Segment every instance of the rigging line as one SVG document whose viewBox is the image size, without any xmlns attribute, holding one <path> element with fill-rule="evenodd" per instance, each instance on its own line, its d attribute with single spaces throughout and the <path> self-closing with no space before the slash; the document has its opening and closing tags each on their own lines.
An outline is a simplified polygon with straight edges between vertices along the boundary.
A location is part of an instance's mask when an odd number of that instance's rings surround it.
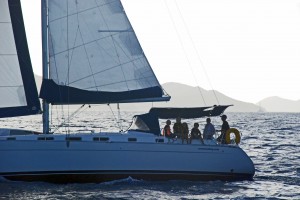
<svg viewBox="0 0 300 200">
<path fill-rule="evenodd" d="M 125 66 L 121 63 L 120 57 L 118 51 L 116 47 L 116 43 L 115 45 L 116 42 L 112 36 L 112 39 L 115 51 L 117 55 L 119 61 L 120 67 L 121 68 L 124 80 L 124 81 L 126 84 L 127 90 L 129 91 L 130 90 L 128 84 L 125 74 L 123 67 Z"/>
<path fill-rule="evenodd" d="M 185 56 L 188 63 L 188 65 L 192 72 L 192 74 L 197 85 L 198 85 L 197 79 L 196 79 L 194 71 L 192 68 L 191 63 L 186 52 L 181 38 L 179 33 L 177 29 L 174 21 L 170 10 L 169 8 L 166 0 L 164 0 L 166 6 L 168 11 L 169 16 L 171 20 L 176 33 L 179 40 L 181 46 L 183 50 Z M 197 87 L 200 93 L 205 106 L 207 105 L 205 101 L 204 97 L 199 86 Z"/>
<path fill-rule="evenodd" d="M 67 1 L 67 49 L 69 49 L 69 15 L 68 17 L 69 9 L 69 1 Z M 70 51 L 68 51 L 68 64 L 67 68 L 68 66 L 67 75 L 67 82 L 69 86 L 70 68 Z M 70 108 L 68 104 L 67 114 L 68 112 L 68 124 L 70 124 Z M 70 95 L 69 97 L 70 93 L 68 89 L 67 91 L 67 92 L 68 102 L 70 97 Z M 68 125 L 67 131 L 68 129 L 67 136 L 68 137 L 70 132 L 70 128 Z M 76 3 L 76 10 L 77 8 L 77 1 Z"/>
<path fill-rule="evenodd" d="M 73 56 L 75 51 L 75 47 L 74 49 L 76 43 L 79 31 L 79 23 L 76 31 L 76 33 L 74 41 L 72 49 L 71 47 L 70 49 L 68 45 L 68 49 L 67 52 L 69 53 L 71 50 L 71 57 L 70 62 L 68 68 L 69 69 L 68 72 L 70 69 L 73 58 Z M 69 82 L 68 83 L 69 86 L 70 82 L 69 75 L 65 78 L 68 80 L 65 80 L 65 83 Z"/>
<path fill-rule="evenodd" d="M 47 48 L 49 48 L 49 43 L 50 41 L 53 47 L 54 45 L 54 43 L 53 38 L 51 32 L 51 25 L 49 21 L 49 14 L 48 15 L 48 35 L 49 39 L 47 43 L 48 44 Z M 53 55 L 53 61 L 54 59 L 53 64 L 54 65 L 53 68 L 55 69 L 56 73 L 56 78 L 59 82 L 59 79 L 58 70 L 56 57 L 57 56 Z M 63 110 L 63 105 L 61 105 L 62 115 L 63 119 L 65 117 L 64 108 Z M 51 70 L 49 70 L 50 66 L 50 62 L 51 64 L 50 60 L 48 63 L 49 77 L 50 79 L 51 75 Z M 58 91 L 60 98 L 61 100 L 62 98 L 62 93 L 60 87 L 59 87 Z M 53 52 L 52 53 L 54 54 L 54 48 L 52 50 Z M 58 109 L 57 111 L 57 117 L 58 115 Z M 50 51 L 49 53 L 49 58 L 50 56 Z M 53 110 L 52 107 L 51 110 Z M 67 128 L 66 131 L 67 133 Z M 49 9 L 48 12 L 49 13 Z M 53 79 L 52 77 L 51 79 Z"/>
<path fill-rule="evenodd" d="M 193 47 L 195 52 L 196 52 L 197 57 L 200 63 L 203 68 L 203 70 L 208 81 L 211 88 L 212 88 L 213 92 L 214 95 L 216 99 L 218 104 L 220 104 L 219 101 L 219 100 L 214 89 L 214 87 L 213 87 L 208 75 L 204 64 L 200 56 L 198 51 L 192 38 L 190 32 L 186 23 L 183 16 L 181 11 L 178 5 L 177 0 L 174 1 L 179 14 L 184 25 L 187 32 L 189 38 Z M 196 78 L 197 85 L 199 86 L 198 82 Z M 198 86 L 200 92 L 201 92 L 199 87 Z"/>
<path fill-rule="evenodd" d="M 119 103 L 117 103 L 118 115 L 118 119 L 120 126 L 121 130 L 120 128 L 120 131 L 123 131 L 123 127 L 121 119 L 121 112 Z"/>
<path fill-rule="evenodd" d="M 98 89 L 96 80 L 94 74 L 91 64 L 88 54 L 88 52 L 86 48 L 86 45 L 83 45 L 83 46 L 86 56 L 88 63 L 88 65 L 90 69 L 92 76 L 95 86 L 96 90 L 99 91 Z M 79 20 L 79 14 L 78 14 L 77 15 L 77 20 L 78 24 L 79 34 L 81 38 L 82 41 L 84 41 L 83 39 L 83 35 L 80 28 L 79 23 L 80 25 Z M 78 13 L 78 10 L 77 3 L 76 5 L 77 13 Z"/>
<path fill-rule="evenodd" d="M 114 113 L 110 105 L 111 104 L 106 104 L 109 106 L 111 113 L 112 111 L 113 116 L 116 121 L 118 125 L 119 130 L 121 130 L 121 128 L 119 122 Z"/>
<path fill-rule="evenodd" d="M 63 105 L 58 106 L 56 105 L 55 107 L 57 108 L 53 109 L 54 106 L 52 106 L 51 109 L 51 124 L 52 126 L 49 131 L 50 132 L 51 128 L 54 129 L 56 127 L 58 127 L 62 120 L 60 119 L 65 119 L 64 108 L 63 110 Z M 54 113 L 53 115 L 53 110 L 56 110 L 56 117 L 57 125 L 52 125 L 54 124 L 53 121 L 54 121 L 53 119 Z M 58 107 L 61 107 L 60 110 L 61 108 L 61 112 L 60 113 Z M 63 127 L 65 128 L 65 132 L 67 132 L 67 127 Z M 53 133 L 55 133 L 55 131 L 51 131 Z M 60 115 L 61 113 L 61 117 Z"/>
<path fill-rule="evenodd" d="M 116 54 L 118 58 L 117 62 L 118 62 L 120 67 L 121 67 L 124 78 L 125 81 L 126 79 L 125 74 L 123 70 L 121 61 L 120 60 L 120 56 L 118 54 L 117 47 L 116 49 L 114 38 L 112 32 L 111 34 L 111 31 L 109 35 L 113 43 L 115 50 Z M 110 30 L 106 20 L 105 19 L 105 18 L 102 12 L 100 11 L 102 11 L 96 0 L 95 1 L 96 6 L 97 4 L 97 8 L 98 10 L 100 15 L 101 15 L 107 30 Z M 129 91 L 129 88 L 127 83 L 126 81 L 126 86 Z M 101 6 L 103 6 L 102 4 Z"/>
<path fill-rule="evenodd" d="M 53 55 L 54 65 L 54 68 L 56 72 L 56 77 L 59 83 L 59 75 L 58 70 L 56 57 L 54 53 L 54 47 L 52 51 Z M 49 18 L 49 14 L 48 15 L 48 35 L 50 38 L 51 44 L 52 42 L 52 47 L 53 47 L 55 43 L 54 44 L 54 39 L 51 33 L 51 28 Z M 65 118 L 64 105 L 60 105 L 61 109 L 62 118 Z M 59 93 L 61 100 L 62 98 L 62 93 L 60 88 L 59 87 L 58 92 Z M 65 127 L 65 132 L 67 133 L 69 132 L 68 127 Z M 67 48 L 68 46 L 68 34 L 67 37 L 67 41 L 65 41 L 67 44 Z M 68 20 L 67 22 L 67 31 L 68 29 Z M 50 61 L 48 64 L 48 67 L 50 67 Z M 57 118 L 58 116 L 58 109 L 57 111 Z M 69 55 L 68 58 L 69 60 Z M 51 73 L 50 75 L 51 78 Z M 69 111 L 68 114 L 69 116 Z M 49 13 L 49 11 L 47 12 Z M 51 72 L 51 70 L 49 71 Z M 68 62 L 69 64 L 69 61 Z"/>
<path fill-rule="evenodd" d="M 71 119 L 75 117 L 75 115 L 77 115 L 81 113 L 91 107 L 86 107 L 85 109 L 80 112 L 80 110 L 86 105 L 84 104 L 81 106 L 71 114 L 68 118 L 68 119 L 65 120 L 55 127 L 54 132 L 58 130 L 58 129 L 62 127 L 67 123 L 65 122 L 70 122 Z"/>
</svg>

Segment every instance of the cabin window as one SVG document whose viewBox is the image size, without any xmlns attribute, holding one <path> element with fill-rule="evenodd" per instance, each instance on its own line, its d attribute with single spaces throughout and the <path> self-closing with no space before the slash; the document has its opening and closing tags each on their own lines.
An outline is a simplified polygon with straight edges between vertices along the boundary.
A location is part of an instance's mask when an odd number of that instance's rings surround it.
<svg viewBox="0 0 300 200">
<path fill-rule="evenodd" d="M 164 139 L 156 139 L 156 143 L 164 143 Z"/>
<path fill-rule="evenodd" d="M 54 138 L 52 137 L 38 137 L 38 140 L 54 140 Z"/>
<path fill-rule="evenodd" d="M 16 138 L 14 137 L 8 137 L 7 140 L 16 140 Z"/>
<path fill-rule="evenodd" d="M 66 137 L 66 140 L 71 141 L 80 141 L 83 139 L 80 137 Z"/>
<path fill-rule="evenodd" d="M 109 138 L 107 137 L 100 137 L 100 141 L 109 141 Z"/>
<path fill-rule="evenodd" d="M 128 141 L 131 142 L 136 142 L 138 140 L 135 138 L 128 138 Z"/>
<path fill-rule="evenodd" d="M 93 141 L 101 141 L 106 142 L 104 141 L 109 141 L 109 138 L 107 137 L 95 137 L 94 136 Z"/>
</svg>

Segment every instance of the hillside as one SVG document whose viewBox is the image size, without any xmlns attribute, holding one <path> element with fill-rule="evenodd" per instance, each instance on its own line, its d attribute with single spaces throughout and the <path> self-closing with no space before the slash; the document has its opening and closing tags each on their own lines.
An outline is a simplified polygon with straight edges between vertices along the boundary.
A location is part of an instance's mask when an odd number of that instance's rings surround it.
<svg viewBox="0 0 300 200">
<path fill-rule="evenodd" d="M 274 96 L 275 97 L 272 97 L 266 98 L 262 100 L 257 104 L 264 108 L 268 112 L 300 112 L 300 100 L 296 101 L 286 99 Z"/>
</svg>

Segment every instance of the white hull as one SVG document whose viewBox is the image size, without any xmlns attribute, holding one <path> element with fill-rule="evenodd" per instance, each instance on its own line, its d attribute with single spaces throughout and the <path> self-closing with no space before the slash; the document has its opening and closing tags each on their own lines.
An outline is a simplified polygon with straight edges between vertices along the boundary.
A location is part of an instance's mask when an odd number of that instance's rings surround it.
<svg viewBox="0 0 300 200">
<path fill-rule="evenodd" d="M 0 157 L 1 161 L 0 170 L 0 175 L 10 180 L 43 181 L 63 183 L 74 182 L 100 182 L 130 177 L 134 178 L 148 180 L 166 180 L 175 179 L 198 180 L 234 180 L 251 179 L 255 171 L 253 163 L 243 150 L 237 146 L 212 144 L 202 145 L 199 141 L 195 141 L 191 144 L 181 144 L 181 141 L 170 142 L 167 138 L 159 137 L 149 134 L 137 132 L 132 132 L 125 134 L 111 133 L 83 134 L 69 135 L 68 140 L 65 135 L 36 135 L 0 136 Z"/>
</svg>

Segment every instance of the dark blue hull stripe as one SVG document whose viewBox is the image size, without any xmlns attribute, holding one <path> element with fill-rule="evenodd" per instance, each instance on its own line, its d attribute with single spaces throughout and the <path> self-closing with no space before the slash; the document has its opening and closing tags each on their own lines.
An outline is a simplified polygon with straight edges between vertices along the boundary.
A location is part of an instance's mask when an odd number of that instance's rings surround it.
<svg viewBox="0 0 300 200">
<path fill-rule="evenodd" d="M 212 172 L 187 172 L 179 171 L 181 172 L 173 171 L 156 171 L 148 170 L 146 171 L 65 171 L 57 172 L 59 171 L 51 172 L 33 172 L 11 173 L 1 173 L 0 175 L 9 180 L 16 181 L 40 181 L 54 183 L 96 183 L 122 179 L 130 177 L 135 179 L 151 181 L 181 180 L 202 181 L 208 181 L 217 180 L 228 181 L 249 180 L 253 179 L 254 174 L 234 173 Z"/>
</svg>

